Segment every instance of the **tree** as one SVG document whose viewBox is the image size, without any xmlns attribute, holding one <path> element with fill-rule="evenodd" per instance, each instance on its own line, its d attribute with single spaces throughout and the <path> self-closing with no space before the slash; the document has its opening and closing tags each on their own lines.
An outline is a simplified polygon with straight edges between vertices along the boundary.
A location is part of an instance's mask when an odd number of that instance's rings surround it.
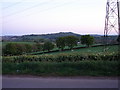
<svg viewBox="0 0 120 90">
<path fill-rule="evenodd" d="M 80 40 L 75 36 L 65 36 L 65 40 L 66 46 L 67 46 L 71 49 L 73 49 L 74 46 L 77 46 L 77 42 Z"/>
<path fill-rule="evenodd" d="M 3 48 L 3 55 L 19 55 L 33 51 L 32 50 L 32 46 L 28 44 L 21 44 L 13 43 L 10 43 L 6 44 Z"/>
<path fill-rule="evenodd" d="M 3 49 L 3 54 L 6 55 L 15 55 L 17 53 L 16 48 L 17 48 L 15 44 L 11 43 L 10 43 L 6 44 L 6 45 Z"/>
<path fill-rule="evenodd" d="M 35 44 L 36 50 L 37 51 L 43 51 L 43 44 L 37 43 Z"/>
<path fill-rule="evenodd" d="M 60 37 L 56 39 L 56 43 L 57 47 L 61 49 L 62 51 L 64 49 L 65 45 L 65 37 Z"/>
<path fill-rule="evenodd" d="M 23 50 L 23 45 L 14 43 L 10 43 L 6 44 L 3 48 L 3 54 L 6 55 L 18 55 L 22 54 Z"/>
<path fill-rule="evenodd" d="M 28 44 L 23 45 L 25 46 L 25 52 L 28 53 L 32 51 L 32 46 Z"/>
<path fill-rule="evenodd" d="M 45 42 L 45 39 L 42 38 L 34 40 L 35 43 L 41 43 Z"/>
<path fill-rule="evenodd" d="M 120 34 L 117 39 L 117 41 L 120 45 Z"/>
<path fill-rule="evenodd" d="M 88 47 L 94 43 L 94 37 L 93 37 L 89 35 L 84 35 L 82 36 L 81 37 L 81 44 L 84 44 L 88 46 L 86 47 Z"/>
<path fill-rule="evenodd" d="M 20 44 L 14 43 L 16 47 L 15 50 L 16 48 L 16 55 L 20 55 L 24 53 L 25 51 L 26 53 L 25 49 L 25 45 L 24 44 Z"/>
<path fill-rule="evenodd" d="M 53 49 L 54 48 L 54 44 L 48 41 L 49 42 L 45 42 L 43 46 L 43 50 L 48 50 L 49 51 Z"/>
</svg>

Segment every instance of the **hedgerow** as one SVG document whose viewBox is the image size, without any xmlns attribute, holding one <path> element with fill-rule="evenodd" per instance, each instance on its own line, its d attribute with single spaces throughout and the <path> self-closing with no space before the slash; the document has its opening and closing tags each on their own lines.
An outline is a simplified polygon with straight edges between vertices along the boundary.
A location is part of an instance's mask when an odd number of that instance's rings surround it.
<svg viewBox="0 0 120 90">
<path fill-rule="evenodd" d="M 120 57 L 119 55 L 115 53 L 107 54 L 98 54 L 100 53 L 96 54 L 84 54 L 74 53 L 72 54 L 63 54 L 49 55 L 51 54 L 47 55 L 48 54 L 42 55 L 28 55 L 14 56 L 6 56 L 2 58 L 2 61 L 5 62 L 12 62 L 16 63 L 17 61 L 17 63 L 24 62 L 61 62 L 66 61 L 73 62 L 87 60 L 100 60 L 107 61 L 105 60 L 110 61 L 118 61 Z"/>
</svg>

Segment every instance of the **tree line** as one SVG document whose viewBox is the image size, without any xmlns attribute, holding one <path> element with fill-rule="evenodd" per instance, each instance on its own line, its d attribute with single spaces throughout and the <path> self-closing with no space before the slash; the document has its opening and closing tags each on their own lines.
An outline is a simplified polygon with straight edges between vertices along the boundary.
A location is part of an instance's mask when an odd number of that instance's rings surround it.
<svg viewBox="0 0 120 90">
<path fill-rule="evenodd" d="M 47 50 L 48 52 L 56 47 L 60 49 L 59 50 L 63 51 L 67 45 L 67 48 L 68 46 L 71 51 L 74 47 L 75 45 L 76 47 L 79 41 L 81 44 L 84 44 L 88 47 L 94 43 L 94 37 L 93 37 L 89 35 L 84 35 L 82 36 L 80 37 L 82 38 L 79 38 L 75 36 L 69 36 L 59 37 L 57 38 L 55 43 L 48 41 L 47 41 L 43 43 L 36 42 L 36 43 L 32 45 L 28 44 L 21 44 L 13 43 L 9 43 L 4 46 L 2 51 L 4 56 L 9 55 L 19 55 L 27 53 L 35 52 L 40 51 L 45 51 Z"/>
</svg>

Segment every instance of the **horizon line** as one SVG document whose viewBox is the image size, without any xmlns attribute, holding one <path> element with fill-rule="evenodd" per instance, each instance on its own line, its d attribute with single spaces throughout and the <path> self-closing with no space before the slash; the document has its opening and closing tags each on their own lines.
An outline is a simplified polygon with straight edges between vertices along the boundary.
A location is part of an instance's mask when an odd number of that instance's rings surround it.
<svg viewBox="0 0 120 90">
<path fill-rule="evenodd" d="M 32 35 L 43 35 L 52 34 L 65 33 L 72 33 L 82 35 L 99 35 L 103 36 L 105 34 L 92 33 L 83 33 L 85 34 L 80 33 L 70 32 L 57 32 L 55 33 L 45 33 L 41 34 L 39 33 L 35 33 L 23 34 L 14 34 L 4 35 L 0 35 L 1 36 L 19 36 Z M 107 35 L 110 36 L 118 36 L 115 34 L 109 34 L 111 35 Z"/>
</svg>

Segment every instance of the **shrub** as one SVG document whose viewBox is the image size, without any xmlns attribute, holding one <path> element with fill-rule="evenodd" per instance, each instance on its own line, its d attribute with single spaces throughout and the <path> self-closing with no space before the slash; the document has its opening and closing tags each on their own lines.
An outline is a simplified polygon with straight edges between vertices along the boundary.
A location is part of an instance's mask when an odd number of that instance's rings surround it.
<svg viewBox="0 0 120 90">
<path fill-rule="evenodd" d="M 4 46 L 2 52 L 3 50 L 3 55 L 6 56 L 11 55 L 9 56 L 16 55 L 21 55 L 32 51 L 32 46 L 28 44 L 21 44 L 13 43 L 9 43 Z"/>
<path fill-rule="evenodd" d="M 110 61 L 118 61 L 120 57 L 118 56 L 120 55 L 114 54 L 105 54 L 107 55 L 103 54 L 86 54 L 88 55 L 82 54 L 74 53 L 72 54 L 60 54 L 56 55 L 58 54 L 54 55 L 46 55 L 48 54 L 44 55 L 46 54 L 42 55 L 27 55 L 15 56 L 11 56 L 3 57 L 3 62 L 20 62 L 18 63 L 23 62 L 32 62 L 30 61 L 37 62 L 47 62 L 45 61 L 49 62 L 47 61 L 52 62 L 62 62 L 66 61 L 73 62 L 87 60 L 95 60 Z"/>
</svg>

